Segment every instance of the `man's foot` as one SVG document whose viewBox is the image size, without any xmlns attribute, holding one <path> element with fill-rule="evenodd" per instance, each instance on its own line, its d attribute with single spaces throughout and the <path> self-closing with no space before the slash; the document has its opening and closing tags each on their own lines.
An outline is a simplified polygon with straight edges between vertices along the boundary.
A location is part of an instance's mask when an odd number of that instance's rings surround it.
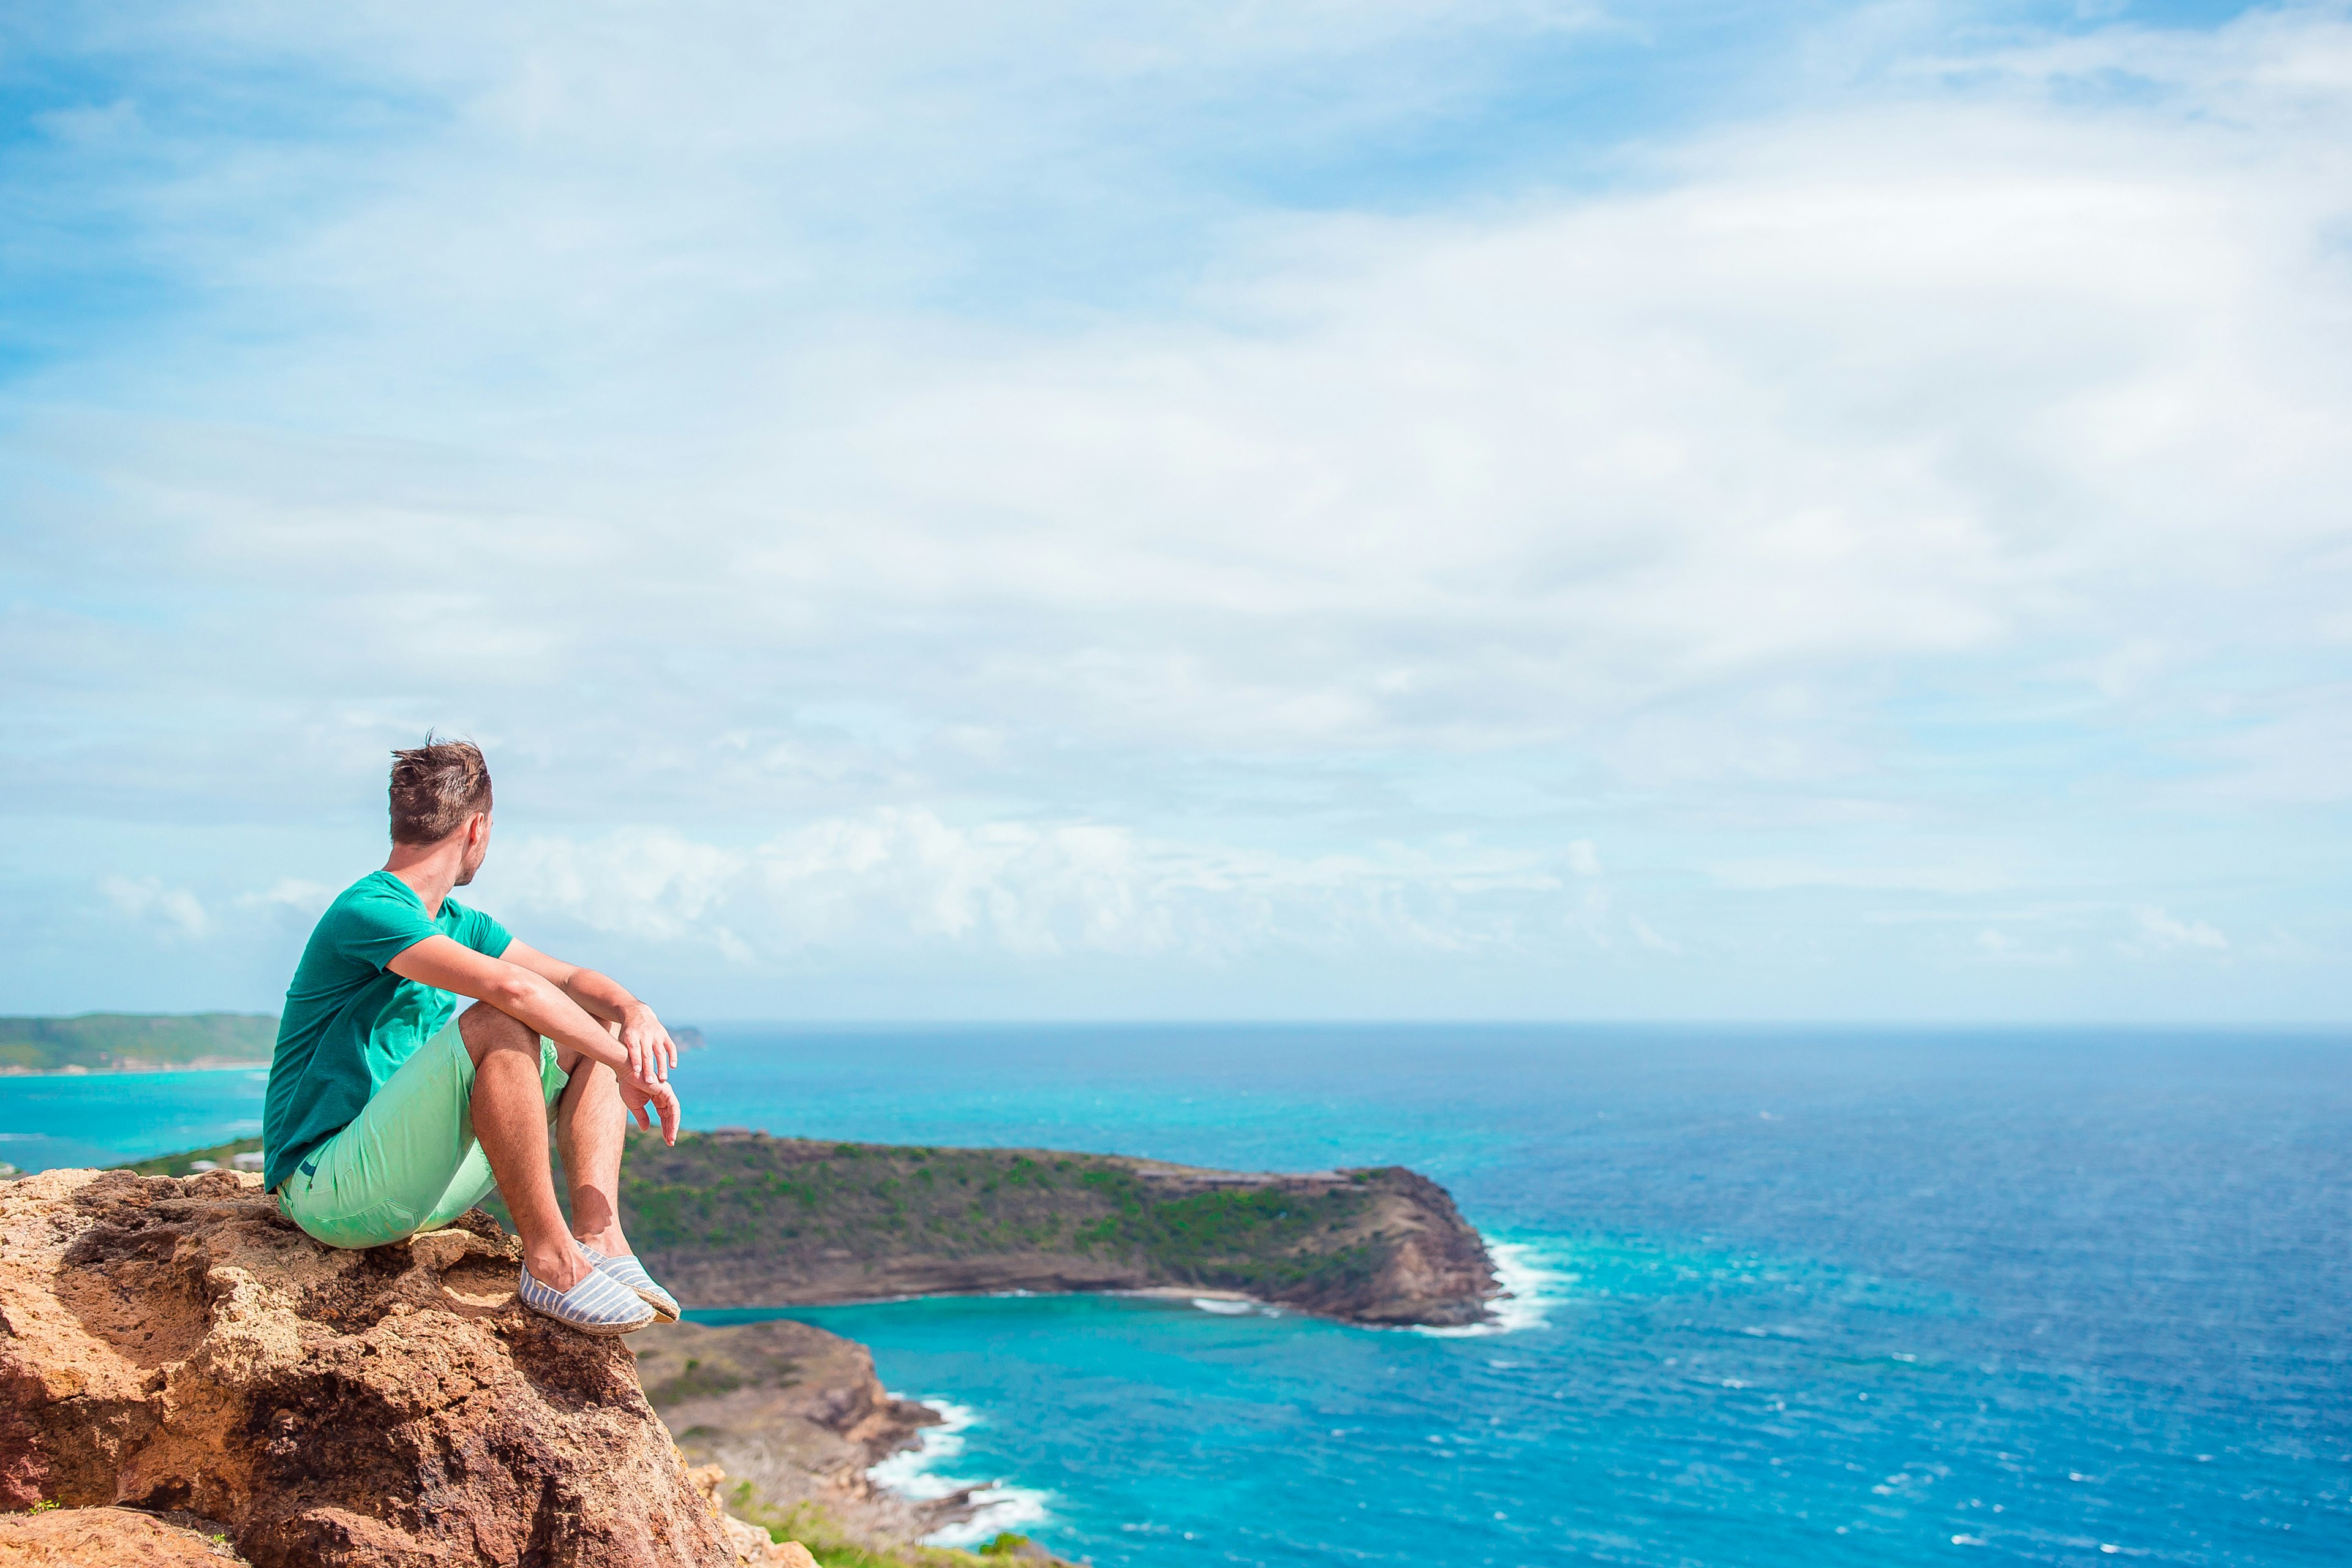
<svg viewBox="0 0 2352 1568">
<path fill-rule="evenodd" d="M 519 1296 L 525 1306 L 587 1334 L 623 1335 L 656 1321 L 657 1313 L 633 1291 L 593 1267 L 569 1290 L 559 1290 L 537 1279 L 526 1263 L 521 1271 Z"/>
<path fill-rule="evenodd" d="M 607 1256 L 592 1245 L 581 1241 L 580 1249 L 597 1273 L 628 1288 L 664 1321 L 673 1322 L 679 1321 L 681 1310 L 679 1304 L 670 1293 L 655 1282 L 633 1255 Z"/>
</svg>

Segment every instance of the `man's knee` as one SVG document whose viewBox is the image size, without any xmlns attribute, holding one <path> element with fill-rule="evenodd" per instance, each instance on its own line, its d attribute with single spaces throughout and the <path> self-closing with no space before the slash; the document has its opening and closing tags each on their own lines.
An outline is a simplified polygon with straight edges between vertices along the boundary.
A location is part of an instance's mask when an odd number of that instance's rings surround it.
<svg viewBox="0 0 2352 1568">
<path fill-rule="evenodd" d="M 539 1037 L 533 1030 L 488 1003 L 478 1002 L 462 1012 L 458 1020 L 462 1038 L 472 1061 L 478 1068 L 490 1052 L 501 1049 L 527 1051 L 535 1064 L 539 1056 Z"/>
</svg>

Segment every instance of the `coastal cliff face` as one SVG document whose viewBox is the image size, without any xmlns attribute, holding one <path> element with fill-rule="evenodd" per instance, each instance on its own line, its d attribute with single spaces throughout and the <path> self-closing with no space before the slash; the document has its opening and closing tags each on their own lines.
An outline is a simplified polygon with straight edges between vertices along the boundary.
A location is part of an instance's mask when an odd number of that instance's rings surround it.
<svg viewBox="0 0 2352 1568">
<path fill-rule="evenodd" d="M 629 1336 L 643 1386 L 690 1463 L 722 1468 L 731 1493 L 719 1500 L 735 1512 L 792 1527 L 803 1510 L 822 1510 L 834 1532 L 850 1536 L 868 1551 L 900 1556 L 934 1531 L 970 1519 L 974 1510 L 967 1493 L 926 1500 L 905 1498 L 873 1482 L 866 1472 L 893 1453 L 916 1446 L 922 1429 L 942 1419 L 924 1405 L 890 1396 L 878 1380 L 867 1348 L 805 1323 L 778 1321 L 717 1328 L 684 1323 L 654 1326 Z"/>
<path fill-rule="evenodd" d="M 1402 1167 L 1297 1174 L 1247 1174 L 1116 1157 L 1040 1151 L 912 1148 L 774 1138 L 761 1132 L 682 1135 L 674 1150 L 640 1135 L 625 1162 L 622 1204 L 634 1245 L 680 1297 L 698 1306 L 812 1304 L 925 1294 L 1164 1289 L 1230 1291 L 1357 1323 L 1455 1325 L 1483 1321 L 1499 1288 L 1483 1244 L 1440 1186 Z"/>
<path fill-rule="evenodd" d="M 488 1220 L 362 1253 L 322 1248 L 281 1218 L 254 1176 L 223 1170 L 184 1179 L 79 1170 L 52 1172 L 0 1186 L 0 1510 L 129 1504 L 207 1523 L 257 1568 L 425 1567 L 722 1568 L 738 1561 L 641 1391 L 630 1351 L 615 1340 L 585 1338 L 526 1312 L 512 1298 L 520 1252 Z M 87 1528 L 91 1521 L 69 1517 L 38 1529 Z"/>
</svg>

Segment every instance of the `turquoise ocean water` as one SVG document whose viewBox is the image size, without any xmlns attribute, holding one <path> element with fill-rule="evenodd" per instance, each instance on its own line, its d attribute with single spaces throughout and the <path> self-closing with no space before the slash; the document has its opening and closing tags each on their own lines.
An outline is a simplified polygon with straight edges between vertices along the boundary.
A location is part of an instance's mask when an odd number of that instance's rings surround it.
<svg viewBox="0 0 2352 1568">
<path fill-rule="evenodd" d="M 1946 1563 L 2338 1563 L 2352 1561 L 2352 1039 L 2320 1035 L 1415 1027 L 717 1028 L 679 1075 L 692 1121 L 825 1137 L 1096 1149 L 1265 1170 L 1408 1162 L 1444 1183 L 1507 1260 L 1518 1294 L 1502 1332 L 1379 1331 L 1181 1301 L 1097 1298 L 944 1300 L 789 1312 L 869 1342 L 889 1384 L 949 1408 L 954 1428 L 894 1468 L 911 1486 L 999 1482 L 988 1525 L 1015 1525 L 1100 1564 L 1417 1563 L 1864 1564 Z M 31 1169 L 216 1142 L 257 1124 L 260 1075 L 0 1079 L 0 1158 Z"/>
</svg>

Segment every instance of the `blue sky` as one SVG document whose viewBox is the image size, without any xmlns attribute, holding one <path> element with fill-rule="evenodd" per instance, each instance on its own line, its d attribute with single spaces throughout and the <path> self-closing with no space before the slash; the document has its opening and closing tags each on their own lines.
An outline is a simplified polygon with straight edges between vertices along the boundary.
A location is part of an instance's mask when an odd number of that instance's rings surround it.
<svg viewBox="0 0 2352 1568">
<path fill-rule="evenodd" d="M 437 726 L 485 743 L 502 803 L 478 900 L 538 944 L 612 970 L 679 1017 L 1292 1016 L 2341 1021 L 2352 1009 L 2352 15 L 2344 7 L 1354 4 L 933 7 L 223 4 L 21 5 L 0 26 L 0 510 L 11 762 L 0 787 L 0 1011 L 273 1006 L 316 909 L 381 857 L 384 753 Z"/>
</svg>

